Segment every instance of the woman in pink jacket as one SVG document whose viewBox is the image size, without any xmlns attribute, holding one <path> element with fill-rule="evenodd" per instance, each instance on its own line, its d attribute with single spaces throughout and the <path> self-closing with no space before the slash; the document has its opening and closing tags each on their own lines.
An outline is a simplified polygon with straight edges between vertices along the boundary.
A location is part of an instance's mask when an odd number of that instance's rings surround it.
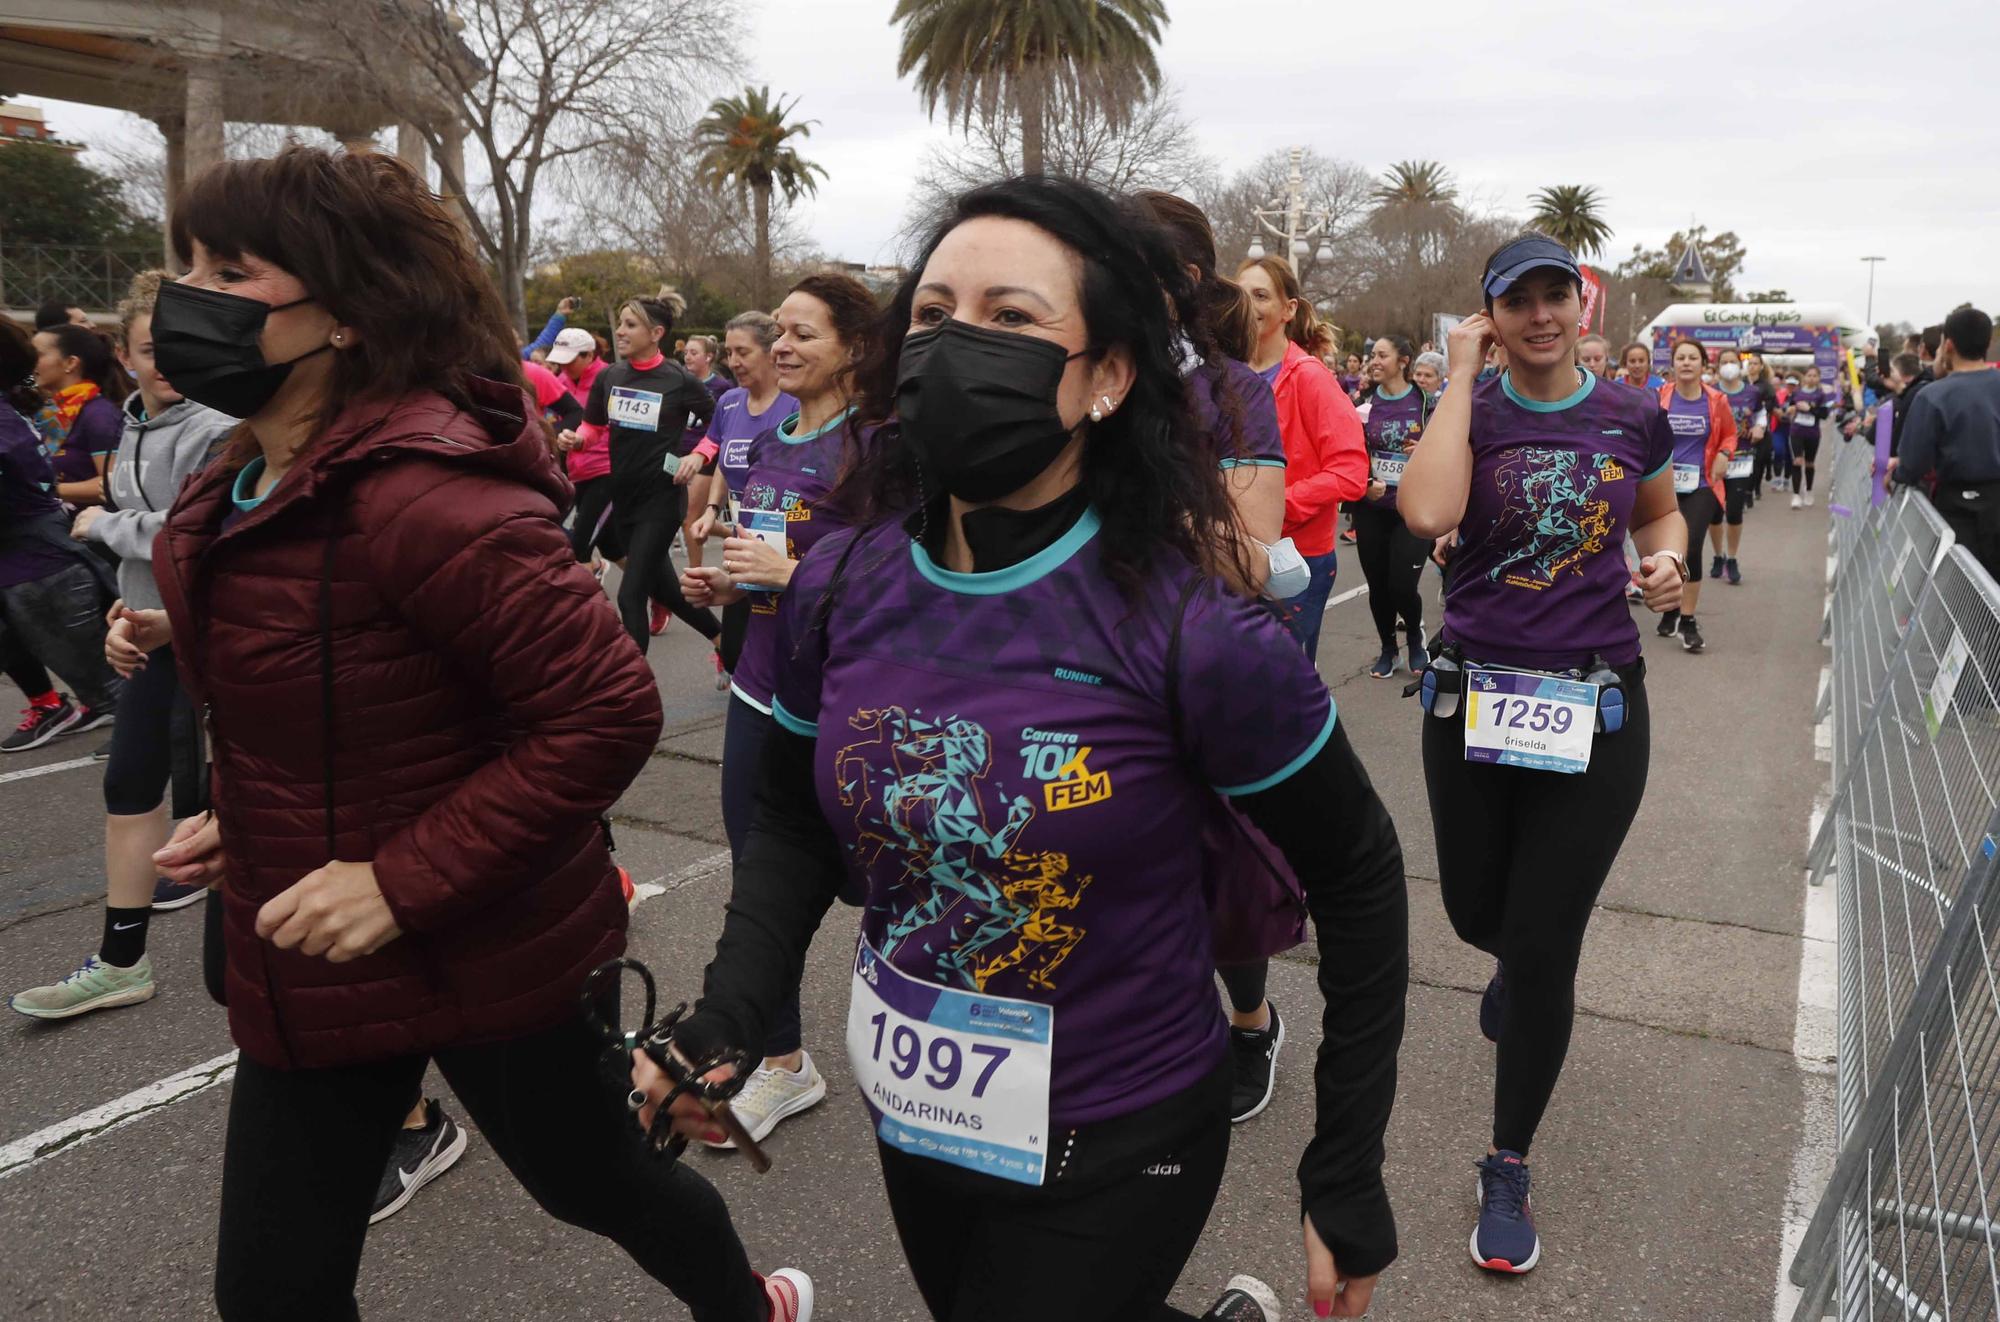
<svg viewBox="0 0 2000 1322">
<path fill-rule="evenodd" d="M 1368 465 L 1362 425 L 1356 410 L 1319 357 L 1330 346 L 1332 335 L 1303 297 L 1291 266 L 1272 256 L 1244 263 L 1236 277 L 1253 302 L 1257 335 L 1250 366 L 1272 384 L 1286 456 L 1286 498 L 1282 535 L 1291 538 L 1312 572 L 1308 589 L 1280 606 L 1287 627 L 1309 655 L 1315 658 L 1322 615 L 1336 574 L 1335 527 L 1341 502 L 1362 498 L 1368 486 Z"/>
</svg>

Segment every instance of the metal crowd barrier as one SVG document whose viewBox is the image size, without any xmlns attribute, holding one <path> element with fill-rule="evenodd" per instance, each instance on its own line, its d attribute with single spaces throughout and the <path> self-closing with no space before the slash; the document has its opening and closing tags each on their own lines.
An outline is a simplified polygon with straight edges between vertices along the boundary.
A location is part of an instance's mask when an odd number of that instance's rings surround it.
<svg viewBox="0 0 2000 1322">
<path fill-rule="evenodd" d="M 1809 859 L 1815 880 L 1830 867 L 1838 895 L 1838 1162 L 1789 1274 L 1802 1293 L 1794 1322 L 1836 1312 L 1841 1319 L 2000 1320 L 2000 905 L 2000 587 L 1951 535 L 1926 499 L 1911 491 L 1871 508 L 1864 445 L 1843 446 L 1835 465 L 1834 590 L 1827 626 L 1834 653 L 1828 699 L 1835 721 L 1835 795 Z"/>
</svg>

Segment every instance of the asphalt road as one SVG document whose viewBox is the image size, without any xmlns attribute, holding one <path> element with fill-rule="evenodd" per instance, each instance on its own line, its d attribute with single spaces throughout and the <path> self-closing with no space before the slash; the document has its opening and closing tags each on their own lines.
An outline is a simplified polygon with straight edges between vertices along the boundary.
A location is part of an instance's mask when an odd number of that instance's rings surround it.
<svg viewBox="0 0 2000 1322">
<path fill-rule="evenodd" d="M 1530 1277 L 1499 1280 L 1472 1267 L 1466 1252 L 1490 1099 L 1492 1056 L 1474 1021 L 1488 962 L 1455 941 L 1438 902 L 1432 829 L 1421 780 L 1415 703 L 1363 671 L 1375 648 L 1365 597 L 1331 607 L 1320 654 L 1344 721 L 1402 831 L 1413 907 L 1413 978 L 1387 1172 L 1404 1244 L 1370 1315 L 1379 1319 L 1771 1318 L 1791 1168 L 1819 1082 L 1794 1056 L 1807 817 L 1825 769 L 1814 759 L 1811 712 L 1823 651 L 1815 640 L 1823 597 L 1825 507 L 1794 513 L 1774 498 L 1750 513 L 1741 588 L 1712 583 L 1701 613 L 1710 648 L 1699 657 L 1647 638 L 1655 729 L 1649 793 L 1588 934 L 1573 1052 L 1534 1153 L 1543 1263 Z M 207 1317 L 226 1084 L 199 1091 L 0 1176 L 0 1316 L 25 1319 Z M 610 1246 L 540 1215 L 475 1133 L 465 1160 L 370 1235 L 359 1291 L 365 1315 L 380 1318 L 677 1318 L 687 1314 Z M 799 1264 L 816 1277 L 822 1319 L 920 1319 L 921 1309 L 893 1239 L 864 1116 L 840 1051 L 849 952 L 836 915 L 814 950 L 804 995 L 807 1041 L 833 1086 L 829 1101 L 772 1137 L 776 1170 L 760 1179 L 727 1155 L 691 1156 L 723 1189 L 758 1265 Z M 669 706 L 668 735 L 617 810 L 621 859 L 637 880 L 666 887 L 635 910 L 631 946 L 683 997 L 696 992 L 728 892 L 717 791 L 722 712 L 698 639 L 677 623 L 651 652 Z M 198 907 L 156 918 L 152 948 L 161 992 L 152 1002 L 57 1025 L 0 1019 L 0 1148 L 230 1051 L 224 1014 L 202 993 Z M 101 766 L 75 766 L 102 738 L 86 734 L 0 765 L 0 993 L 57 977 L 93 948 L 101 922 Z M 1177 1297 L 1196 1312 L 1239 1270 L 1270 1280 L 1293 1316 L 1306 1316 L 1292 1171 L 1311 1122 L 1306 1064 L 1317 1034 L 1311 965 L 1280 959 L 1271 984 L 1293 1027 L 1273 1107 L 1237 1132 L 1224 1191 Z M 1334 592 L 1360 583 L 1350 554 Z"/>
</svg>

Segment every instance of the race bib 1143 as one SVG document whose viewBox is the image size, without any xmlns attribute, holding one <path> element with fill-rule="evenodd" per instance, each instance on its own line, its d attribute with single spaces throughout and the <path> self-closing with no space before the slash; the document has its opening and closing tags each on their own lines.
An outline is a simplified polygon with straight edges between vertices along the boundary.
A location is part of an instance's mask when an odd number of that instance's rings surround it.
<svg viewBox="0 0 2000 1322">
<path fill-rule="evenodd" d="M 637 430 L 658 431 L 664 399 L 658 392 L 639 390 L 627 387 L 613 387 L 610 391 L 607 407 L 607 415 L 611 424 Z"/>
</svg>

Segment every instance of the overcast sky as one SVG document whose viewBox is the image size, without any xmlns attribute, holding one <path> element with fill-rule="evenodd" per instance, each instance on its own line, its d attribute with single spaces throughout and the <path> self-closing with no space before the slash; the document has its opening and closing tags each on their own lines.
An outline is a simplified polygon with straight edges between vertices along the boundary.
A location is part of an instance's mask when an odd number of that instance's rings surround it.
<svg viewBox="0 0 2000 1322">
<path fill-rule="evenodd" d="M 1800 299 L 1837 301 L 1865 313 L 1868 253 L 1882 255 L 1873 303 L 1877 321 L 1933 322 L 1965 298 L 1991 310 L 2000 304 L 2000 116 L 1992 112 L 2000 6 L 1980 0 L 1888 6 L 1851 0 L 1749 4 L 1699 0 L 1580 4 L 1541 0 L 1431 0 L 1426 4 L 1340 4 L 1332 0 L 1176 0 L 1160 59 L 1208 153 L 1230 171 L 1267 151 L 1301 143 L 1378 171 L 1396 159 L 1435 158 L 1449 166 L 1470 196 L 1524 213 L 1528 193 L 1547 184 L 1595 184 L 1614 232 L 1608 264 L 1694 220 L 1741 235 L 1749 254 L 1740 289 L 1782 287 Z M 890 261 L 910 177 L 942 130 L 928 124 L 911 89 L 893 77 L 897 32 L 886 23 L 892 0 L 732 0 L 753 16 L 752 80 L 801 98 L 800 113 L 820 121 L 808 149 L 831 175 L 804 218 L 823 249 L 852 261 Z M 56 103 L 48 106 L 57 129 L 94 143 L 118 131 L 119 115 Z"/>
</svg>

